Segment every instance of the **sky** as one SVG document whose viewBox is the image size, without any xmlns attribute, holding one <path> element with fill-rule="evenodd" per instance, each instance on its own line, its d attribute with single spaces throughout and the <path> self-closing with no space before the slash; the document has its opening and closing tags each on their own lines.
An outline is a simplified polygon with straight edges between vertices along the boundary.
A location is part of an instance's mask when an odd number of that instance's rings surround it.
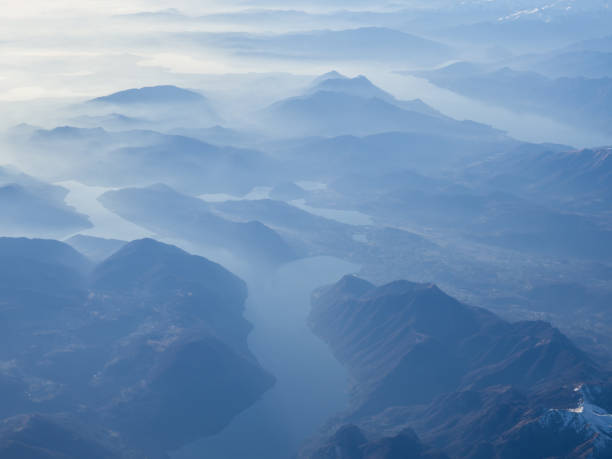
<svg viewBox="0 0 612 459">
<path fill-rule="evenodd" d="M 192 18 L 207 14 L 266 8 L 279 8 L 321 12 L 346 8 L 385 9 L 385 4 L 376 5 L 363 1 L 337 2 L 321 1 L 269 2 L 240 0 L 228 1 L 209 0 L 205 2 L 192 0 L 132 0 L 128 2 L 119 0 L 53 1 L 27 0 L 20 2 L 0 0 L 0 57 L 3 67 L 0 77 L 0 101 L 10 102 L 46 99 L 82 99 L 124 87 L 169 82 L 173 75 L 216 74 L 258 71 L 261 64 L 231 57 L 217 49 L 184 44 L 170 43 L 175 34 L 187 31 L 208 32 L 246 31 L 252 33 L 268 33 L 286 31 L 292 26 L 279 24 L 276 30 L 265 29 L 259 30 L 247 25 L 230 26 L 213 21 L 199 21 Z M 295 66 L 276 63 L 266 66 L 266 71 L 305 71 Z M 143 17 L 132 16 L 143 12 L 168 12 L 176 17 L 160 15 Z"/>
</svg>

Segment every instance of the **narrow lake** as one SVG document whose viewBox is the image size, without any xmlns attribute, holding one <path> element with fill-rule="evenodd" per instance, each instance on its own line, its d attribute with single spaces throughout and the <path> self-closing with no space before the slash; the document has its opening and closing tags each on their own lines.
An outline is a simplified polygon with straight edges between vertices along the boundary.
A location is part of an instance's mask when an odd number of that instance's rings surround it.
<svg viewBox="0 0 612 459">
<path fill-rule="evenodd" d="M 255 326 L 249 338 L 250 348 L 263 366 L 277 377 L 276 385 L 257 403 L 240 415 L 219 435 L 196 442 L 173 455 L 173 459 L 242 459 L 247 458 L 286 459 L 292 457 L 306 439 L 320 428 L 329 417 L 346 408 L 348 402 L 347 385 L 347 375 L 344 369 L 332 356 L 327 346 L 310 332 L 307 323 L 310 306 L 310 294 L 314 288 L 337 281 L 345 274 L 356 272 L 360 267 L 332 257 L 317 257 L 295 261 L 285 265 L 275 272 L 267 275 L 265 279 L 247 278 L 250 291 L 246 316 Z"/>
</svg>

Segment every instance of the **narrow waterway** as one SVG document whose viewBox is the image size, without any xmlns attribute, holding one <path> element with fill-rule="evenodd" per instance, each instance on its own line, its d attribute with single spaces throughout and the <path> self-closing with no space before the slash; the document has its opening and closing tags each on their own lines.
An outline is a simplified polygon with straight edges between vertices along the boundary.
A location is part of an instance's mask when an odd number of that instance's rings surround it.
<svg viewBox="0 0 612 459">
<path fill-rule="evenodd" d="M 86 185 L 76 181 L 64 181 L 54 184 L 67 189 L 69 191 L 65 199 L 66 204 L 73 207 L 79 212 L 88 216 L 93 226 L 94 227 L 78 232 L 81 234 L 104 238 L 111 238 L 129 241 L 153 236 L 152 232 L 133 223 L 123 218 L 107 209 L 96 199 L 111 188 Z"/>
<path fill-rule="evenodd" d="M 257 403 L 240 415 L 219 435 L 202 440 L 173 455 L 173 459 L 238 459 L 251 458 L 284 459 L 292 457 L 306 439 L 314 433 L 333 415 L 346 408 L 348 400 L 347 389 L 347 374 L 343 368 L 332 356 L 327 346 L 312 334 L 307 324 L 312 290 L 322 285 L 335 282 L 345 274 L 355 272 L 358 266 L 330 257 L 316 257 L 296 261 L 285 265 L 275 272 L 266 274 L 264 278 L 247 278 L 250 294 L 247 304 L 246 317 L 253 323 L 254 328 L 249 338 L 249 346 L 262 365 L 277 378 L 276 385 Z"/>
<path fill-rule="evenodd" d="M 174 244 L 192 253 L 207 257 L 224 265 L 247 281 L 250 290 L 245 315 L 254 327 L 249 337 L 249 347 L 259 361 L 277 380 L 273 388 L 264 395 L 262 399 L 240 415 L 219 435 L 201 440 L 173 454 L 173 459 L 242 459 L 247 458 L 286 459 L 292 456 L 306 439 L 314 433 L 333 415 L 346 408 L 348 401 L 346 371 L 332 356 L 327 346 L 309 331 L 307 320 L 310 309 L 310 294 L 316 287 L 336 282 L 344 275 L 358 271 L 359 266 L 331 257 L 316 257 L 298 260 L 284 265 L 273 271 L 262 271 L 246 265 L 226 254 L 170 238 L 158 238 L 164 242 Z M 149 231 L 119 217 L 102 206 L 96 199 L 108 189 L 88 186 L 73 181 L 57 183 L 70 190 L 65 201 L 80 212 L 89 216 L 94 227 L 82 233 L 100 237 L 129 240 L 154 236 Z"/>
</svg>

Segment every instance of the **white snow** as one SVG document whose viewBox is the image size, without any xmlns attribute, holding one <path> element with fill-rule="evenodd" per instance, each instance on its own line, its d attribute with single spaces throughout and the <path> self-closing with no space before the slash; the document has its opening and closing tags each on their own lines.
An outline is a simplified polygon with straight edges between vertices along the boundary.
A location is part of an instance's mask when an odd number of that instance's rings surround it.
<svg viewBox="0 0 612 459">
<path fill-rule="evenodd" d="M 580 433 L 584 433 L 589 438 L 596 434 L 595 447 L 602 448 L 612 441 L 612 415 L 602 408 L 596 405 L 592 401 L 592 392 L 598 389 L 585 386 L 579 386 L 575 390 L 580 393 L 581 397 L 579 404 L 576 408 L 561 410 L 557 409 L 549 410 L 543 417 L 541 421 L 544 425 L 560 420 L 564 428 L 570 428 Z"/>
</svg>

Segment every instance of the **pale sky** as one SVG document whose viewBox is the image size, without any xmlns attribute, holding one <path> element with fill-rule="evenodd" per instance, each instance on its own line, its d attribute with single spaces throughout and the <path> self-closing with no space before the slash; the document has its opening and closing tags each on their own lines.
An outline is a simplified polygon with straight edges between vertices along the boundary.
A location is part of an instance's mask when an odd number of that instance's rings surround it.
<svg viewBox="0 0 612 459">
<path fill-rule="evenodd" d="M 162 11 L 171 8 L 191 16 L 259 7 L 272 7 L 275 2 L 244 0 L 145 0 L 49 0 L 0 0 L 0 58 L 3 65 L 0 75 L 0 101 L 24 101 L 45 98 L 84 98 L 131 86 L 170 82 L 173 74 L 194 75 L 257 71 L 257 66 L 245 59 L 231 58 L 218 50 L 192 46 L 168 45 L 163 35 L 186 31 L 211 32 L 227 31 L 227 25 L 211 23 L 132 20 L 118 16 L 129 13 Z M 276 2 L 284 8 L 319 10 L 350 7 L 359 8 L 372 3 L 359 0 L 343 1 L 297 1 L 290 3 Z M 265 66 L 266 71 L 282 71 L 288 68 L 278 63 Z"/>
</svg>

